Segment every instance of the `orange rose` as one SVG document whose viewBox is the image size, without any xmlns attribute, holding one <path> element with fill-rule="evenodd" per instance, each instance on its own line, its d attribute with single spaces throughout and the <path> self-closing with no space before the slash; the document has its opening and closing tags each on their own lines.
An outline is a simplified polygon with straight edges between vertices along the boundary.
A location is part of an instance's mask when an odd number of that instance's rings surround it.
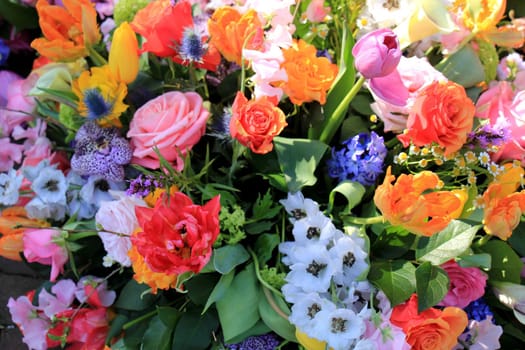
<svg viewBox="0 0 525 350">
<path fill-rule="evenodd" d="M 466 314 L 462 309 L 455 307 L 447 307 L 441 311 L 441 310 L 430 308 L 418 314 L 417 309 L 418 300 L 416 294 L 413 294 L 411 298 L 405 303 L 394 307 L 391 316 L 391 322 L 395 325 L 402 328 L 406 335 L 406 340 L 411 346 L 411 350 L 452 350 L 457 343 L 458 336 L 462 334 L 468 323 L 468 318 Z"/>
<path fill-rule="evenodd" d="M 0 221 L 0 256 L 14 260 L 21 261 L 20 253 L 23 252 L 24 247 L 23 240 L 23 234 L 27 227 L 47 227 L 50 225 L 43 220 L 29 219 L 24 208 L 19 206 L 15 206 L 13 207 L 6 208 L 1 212 Z"/>
<path fill-rule="evenodd" d="M 422 90 L 416 98 L 407 120 L 407 129 L 404 134 L 398 136 L 398 139 L 402 142 L 405 147 L 409 146 L 411 140 L 416 146 L 424 146 L 429 145 L 434 142 L 445 148 L 445 155 L 448 155 L 460 149 L 467 139 L 467 134 L 472 130 L 475 107 L 472 101 L 466 94 L 465 90 L 462 86 L 450 81 L 445 82 L 434 82 Z"/>
<path fill-rule="evenodd" d="M 377 187 L 374 197 L 374 201 L 384 218 L 392 224 L 401 226 L 415 234 L 426 236 L 431 236 L 445 228 L 451 220 L 458 217 L 461 213 L 461 209 L 464 203 L 464 196 L 446 191 L 440 191 L 428 192 L 437 188 L 440 181 L 438 176 L 430 171 L 423 171 L 415 175 L 401 174 L 394 185 L 391 183 L 395 180 L 395 176 L 391 175 L 391 168 L 389 166 L 383 184 Z"/>
<path fill-rule="evenodd" d="M 245 96 L 240 92 L 238 92 L 232 107 L 232 116 L 230 122 L 230 132 L 232 137 L 236 139 L 243 145 L 249 147 L 254 153 L 263 154 L 270 152 L 273 148 L 272 140 L 276 136 L 287 126 L 285 114 L 267 97 L 265 96 L 255 100 L 247 100 Z"/>
<path fill-rule="evenodd" d="M 284 62 L 280 65 L 287 73 L 288 79 L 281 87 L 293 103 L 299 105 L 306 102 L 317 101 L 321 104 L 325 104 L 326 100 L 326 95 L 338 73 L 338 69 L 337 65 L 333 64 L 326 58 L 316 56 L 317 51 L 315 47 L 302 40 L 298 40 L 289 49 L 283 50 Z"/>
<path fill-rule="evenodd" d="M 505 171 L 492 182 L 483 195 L 484 211 L 483 223 L 485 232 L 496 236 L 503 240 L 507 240 L 512 235 L 512 231 L 516 228 L 520 221 L 521 216 L 525 211 L 525 189 L 520 192 L 516 192 L 520 185 L 522 176 L 525 172 L 520 166 L 513 167 L 511 163 L 505 164 Z"/>
<path fill-rule="evenodd" d="M 50 5 L 47 0 L 38 0 L 36 7 L 39 17 L 39 22 L 44 38 L 35 39 L 31 44 L 34 49 L 38 51 L 40 55 L 55 61 L 73 61 L 77 59 L 88 55 L 88 51 L 87 46 L 97 43 L 100 39 L 100 33 L 97 26 L 97 14 L 93 3 L 89 0 L 63 0 L 64 6 Z"/>
<path fill-rule="evenodd" d="M 208 22 L 208 29 L 210 36 L 210 43 L 217 48 L 226 60 L 242 65 L 242 49 L 258 50 L 262 47 L 264 40 L 264 34 L 262 25 L 255 10 L 250 10 L 241 15 L 237 10 L 231 7 L 221 7 L 214 12 Z"/>
</svg>

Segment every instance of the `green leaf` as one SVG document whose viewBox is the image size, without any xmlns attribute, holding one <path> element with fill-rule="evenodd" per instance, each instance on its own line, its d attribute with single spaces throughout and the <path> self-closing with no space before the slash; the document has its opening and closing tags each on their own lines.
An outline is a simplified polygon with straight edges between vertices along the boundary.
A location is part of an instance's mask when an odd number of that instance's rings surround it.
<svg viewBox="0 0 525 350">
<path fill-rule="evenodd" d="M 416 259 L 422 262 L 426 261 L 430 262 L 434 265 L 440 265 L 445 262 L 462 254 L 469 248 L 476 233 L 479 229 L 481 225 L 472 226 L 457 220 L 453 220 L 446 228 L 430 237 L 420 237 L 416 251 Z"/>
<path fill-rule="evenodd" d="M 210 294 L 208 299 L 202 312 L 206 312 L 209 307 L 214 303 L 219 300 L 223 298 L 231 284 L 235 276 L 235 272 L 231 271 L 230 273 L 222 275 L 218 282 Z"/>
<path fill-rule="evenodd" d="M 55 101 L 66 105 L 75 109 L 77 108 L 78 97 L 72 92 L 53 89 L 41 87 L 37 88 L 50 95 L 50 99 L 54 100 Z"/>
<path fill-rule="evenodd" d="M 256 324 L 245 331 L 241 333 L 235 337 L 225 342 L 229 344 L 234 344 L 242 341 L 248 337 L 253 336 L 260 335 L 268 333 L 272 331 L 260 318 Z"/>
<path fill-rule="evenodd" d="M 465 255 L 458 257 L 457 263 L 462 267 L 479 267 L 485 269 L 490 269 L 492 262 L 492 258 L 490 254 L 484 253 L 474 254 Z"/>
<path fill-rule="evenodd" d="M 259 193 L 258 196 L 253 206 L 253 215 L 251 219 L 253 220 L 270 219 L 275 217 L 282 209 L 281 205 L 276 205 L 275 201 L 271 194 L 270 189 L 261 197 Z"/>
<path fill-rule="evenodd" d="M 214 313 L 208 312 L 202 315 L 198 310 L 189 310 L 184 312 L 175 329 L 172 347 L 173 350 L 177 350 L 181 349 L 188 350 L 202 350 L 207 349 L 212 340 L 212 333 L 218 329 L 218 321 L 216 316 Z M 143 349 L 156 349 L 154 348 L 145 348 Z"/>
<path fill-rule="evenodd" d="M 342 181 L 331 191 L 329 196 L 328 211 L 330 212 L 333 207 L 336 194 L 338 193 L 344 196 L 347 201 L 347 205 L 344 211 L 346 212 L 350 212 L 352 208 L 353 208 L 360 203 L 366 191 L 363 185 L 357 182 L 353 181 Z"/>
<path fill-rule="evenodd" d="M 235 277 L 230 288 L 227 289 L 224 297 L 216 302 L 216 306 L 219 316 L 220 323 L 223 331 L 225 342 L 229 342 L 236 337 L 245 332 L 255 325 L 260 318 L 258 310 L 258 305 L 259 293 L 257 280 L 254 269 L 253 264 L 250 264 Z"/>
<path fill-rule="evenodd" d="M 280 315 L 273 309 L 261 288 L 259 303 L 259 312 L 264 323 L 276 333 L 283 338 L 292 342 L 297 342 L 295 335 L 295 328 L 287 319 Z M 267 292 L 272 296 L 274 304 L 281 309 L 285 314 L 290 314 L 290 311 L 286 303 L 281 297 L 270 291 Z"/>
<path fill-rule="evenodd" d="M 491 240 L 481 247 L 481 251 L 490 254 L 492 258 L 492 266 L 488 272 L 490 280 L 504 281 L 519 284 L 521 283 L 521 272 L 524 264 L 514 250 L 510 247 L 508 243 L 498 240 Z"/>
<path fill-rule="evenodd" d="M 328 148 L 328 146 L 322 142 L 315 140 L 275 137 L 274 140 L 274 147 L 278 157 L 281 169 L 283 172 L 290 192 L 296 192 L 305 186 L 313 186 L 317 181 L 314 173 L 319 162 Z"/>
<path fill-rule="evenodd" d="M 259 265 L 262 266 L 272 257 L 273 251 L 280 243 L 280 237 L 276 234 L 261 234 L 257 239 L 254 246 L 254 251 L 259 261 Z"/>
<path fill-rule="evenodd" d="M 437 266 L 433 266 L 430 262 L 424 262 L 415 270 L 416 284 L 416 290 L 418 297 L 418 312 L 421 312 L 439 303 L 444 298 L 448 291 L 449 287 L 449 278 L 446 272 L 441 268 Z"/>
<path fill-rule="evenodd" d="M 110 343 L 113 338 L 118 336 L 121 332 L 124 324 L 128 322 L 129 318 L 128 316 L 121 314 L 117 314 L 113 320 L 111 321 L 111 325 L 107 335 L 105 343 L 110 345 Z"/>
<path fill-rule="evenodd" d="M 470 45 L 465 45 L 464 47 L 452 54 L 436 65 L 436 69 L 440 71 L 449 79 L 465 87 L 465 88 L 473 86 L 485 80 L 485 71 L 478 55 L 472 48 Z"/>
<path fill-rule="evenodd" d="M 494 44 L 480 39 L 476 40 L 476 42 L 478 45 L 478 54 L 485 71 L 485 80 L 487 83 L 492 81 L 496 79 L 497 72 L 497 68 L 499 63 L 498 53 Z"/>
<path fill-rule="evenodd" d="M 199 305 L 204 305 L 207 301 L 212 291 L 219 280 L 220 275 L 216 274 L 198 274 L 184 284 L 184 286 L 188 292 L 188 296 L 194 304 Z"/>
<path fill-rule="evenodd" d="M 415 269 L 414 265 L 408 261 L 403 260 L 381 261 L 376 261 L 372 262 L 368 276 L 370 282 L 385 293 L 393 307 L 407 300 L 414 292 L 416 288 Z"/>
<path fill-rule="evenodd" d="M 511 236 L 507 241 L 511 246 L 514 250 L 520 254 L 520 256 L 525 256 L 525 221 L 522 221 L 513 231 L 512 235 Z"/>
<path fill-rule="evenodd" d="M 248 234 L 258 234 L 269 231 L 274 224 L 274 223 L 270 221 L 259 221 L 257 222 L 248 224 L 244 226 L 245 230 Z"/>
<path fill-rule="evenodd" d="M 389 226 L 380 233 L 378 238 L 373 242 L 372 249 L 373 253 L 385 259 L 392 259 L 399 258 L 410 250 L 416 238 L 416 236 L 412 234 L 407 230 L 399 226 Z"/>
<path fill-rule="evenodd" d="M 163 306 L 157 308 L 158 315 L 160 319 L 164 324 L 167 327 L 173 329 L 181 316 L 182 315 L 180 311 L 175 308 L 171 307 Z"/>
<path fill-rule="evenodd" d="M 143 341 L 143 337 L 145 333 L 148 330 L 150 323 L 146 321 L 144 322 L 140 322 L 133 326 L 127 329 L 124 336 L 124 341 L 125 349 L 132 350 L 139 350 Z"/>
<path fill-rule="evenodd" d="M 172 335 L 173 333 L 173 328 L 167 327 L 162 321 L 158 315 L 152 318 L 147 329 L 144 334 L 142 341 L 141 347 L 145 349 L 168 350 L 170 349 Z"/>
<path fill-rule="evenodd" d="M 37 28 L 39 25 L 37 12 L 34 7 L 23 6 L 8 0 L 2 0 L 0 3 L 0 13 L 2 14 L 2 18 L 14 25 L 18 30 L 27 29 Z"/>
<path fill-rule="evenodd" d="M 214 250 L 213 257 L 213 261 L 214 267 L 216 271 L 222 274 L 226 274 L 230 272 L 237 266 L 243 263 L 248 260 L 250 256 L 246 249 L 240 244 L 233 245 L 227 245 Z"/>
<path fill-rule="evenodd" d="M 138 283 L 132 278 L 124 287 L 114 305 L 115 307 L 127 310 L 140 311 L 145 309 L 149 307 L 155 302 L 156 296 L 152 294 L 146 292 L 151 288 L 147 285 Z"/>
</svg>

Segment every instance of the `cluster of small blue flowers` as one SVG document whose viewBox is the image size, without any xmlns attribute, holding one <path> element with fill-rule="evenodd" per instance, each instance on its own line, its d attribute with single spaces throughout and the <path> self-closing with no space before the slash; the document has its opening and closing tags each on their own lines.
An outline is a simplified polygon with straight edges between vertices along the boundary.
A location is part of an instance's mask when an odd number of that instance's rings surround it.
<svg viewBox="0 0 525 350">
<path fill-rule="evenodd" d="M 133 195 L 137 195 L 141 197 L 145 197 L 146 196 L 157 188 L 163 187 L 163 183 L 154 177 L 149 175 L 140 174 L 136 179 L 130 181 L 129 187 L 125 193 L 130 196 Z"/>
<path fill-rule="evenodd" d="M 343 142 L 343 147 L 337 151 L 335 147 L 332 150 L 332 158 L 327 162 L 329 175 L 333 178 L 337 178 L 341 181 L 348 180 L 356 181 L 366 186 L 373 185 L 378 177 L 383 171 L 383 166 L 387 151 L 383 138 L 372 131 L 370 134 L 366 133 L 361 133 Z"/>
<path fill-rule="evenodd" d="M 273 350 L 280 344 L 277 338 L 274 334 L 270 333 L 265 335 L 255 336 L 249 337 L 243 341 L 239 343 L 226 345 L 227 350 Z"/>
<path fill-rule="evenodd" d="M 362 346 L 370 341 L 363 337 L 373 311 L 367 306 L 374 287 L 361 278 L 368 271 L 367 254 L 364 247 L 364 240 L 359 236 L 357 228 L 348 234 L 344 234 L 333 225 L 332 221 L 319 210 L 318 204 L 310 199 L 305 199 L 301 193 L 289 194 L 287 199 L 280 201 L 290 215 L 293 226 L 292 234 L 296 240 L 280 243 L 279 251 L 285 255 L 281 260 L 291 268 L 285 279 L 286 283 L 282 289 L 285 299 L 293 304 L 289 320 L 302 332 L 311 337 L 327 342 L 330 347 L 336 350 Z"/>
<path fill-rule="evenodd" d="M 467 314 L 469 320 L 483 321 L 489 316 L 493 317 L 493 314 L 488 305 L 482 297 L 470 303 L 464 310 Z"/>
<path fill-rule="evenodd" d="M 84 176 L 98 175 L 109 181 L 124 181 L 124 165 L 127 165 L 131 161 L 132 155 L 131 147 L 126 139 L 119 136 L 117 129 L 113 128 L 103 128 L 92 122 L 87 122 L 79 129 L 75 138 L 75 152 L 71 159 L 71 169 L 78 174 Z"/>
</svg>

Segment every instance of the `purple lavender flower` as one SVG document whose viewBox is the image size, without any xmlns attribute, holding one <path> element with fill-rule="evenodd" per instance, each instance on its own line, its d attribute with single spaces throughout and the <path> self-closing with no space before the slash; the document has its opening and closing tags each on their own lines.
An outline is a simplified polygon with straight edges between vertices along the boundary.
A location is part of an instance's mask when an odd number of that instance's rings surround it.
<svg viewBox="0 0 525 350">
<path fill-rule="evenodd" d="M 361 133 L 343 142 L 343 146 L 340 150 L 332 149 L 332 158 L 327 162 L 329 175 L 333 178 L 337 178 L 341 181 L 347 180 L 356 181 L 364 185 L 373 185 L 378 177 L 383 171 L 383 165 L 387 152 L 383 138 L 372 131 L 370 134 L 366 133 Z"/>
<path fill-rule="evenodd" d="M 143 197 L 147 196 L 151 192 L 152 192 L 157 188 L 163 187 L 163 183 L 152 176 L 140 174 L 136 179 L 130 181 L 130 185 L 126 192 L 127 196 L 135 195 L 139 195 L 137 196 Z"/>
<path fill-rule="evenodd" d="M 278 340 L 274 334 L 268 333 L 270 334 L 266 334 L 257 336 L 252 336 L 239 343 L 226 345 L 226 348 L 230 350 L 274 350 L 279 344 Z"/>
<path fill-rule="evenodd" d="M 119 136 L 116 128 L 102 128 L 93 122 L 87 122 L 79 129 L 75 138 L 75 152 L 71 160 L 71 169 L 82 176 L 98 175 L 109 181 L 119 182 L 124 180 L 124 166 L 130 163 L 132 156 L 132 151 L 128 141 Z"/>
<path fill-rule="evenodd" d="M 510 140 L 511 134 L 508 122 L 503 118 L 498 118 L 497 122 L 493 125 L 487 123 L 482 126 L 474 131 L 469 133 L 467 143 L 471 148 L 477 146 L 483 149 L 486 149 L 492 146 L 500 146 L 504 144 Z"/>
</svg>

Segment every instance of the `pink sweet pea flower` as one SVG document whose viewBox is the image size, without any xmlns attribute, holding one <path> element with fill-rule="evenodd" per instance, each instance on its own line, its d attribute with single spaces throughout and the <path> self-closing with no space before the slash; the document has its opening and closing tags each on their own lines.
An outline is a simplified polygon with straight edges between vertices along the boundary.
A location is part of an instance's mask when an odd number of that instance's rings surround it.
<svg viewBox="0 0 525 350">
<path fill-rule="evenodd" d="M 54 282 L 59 274 L 63 272 L 63 267 L 68 259 L 68 253 L 65 247 L 58 245 L 55 241 L 60 235 L 60 231 L 52 229 L 29 229 L 24 232 L 23 238 L 24 246 L 24 255 L 29 262 L 37 262 L 46 265 L 51 265 L 50 281 Z"/>
<path fill-rule="evenodd" d="M 308 6 L 306 10 L 306 18 L 311 22 L 315 23 L 322 22 L 326 17 L 331 10 L 330 7 L 325 7 L 324 4 L 324 0 L 312 0 Z"/>
<path fill-rule="evenodd" d="M 31 300 L 26 296 L 21 296 L 16 299 L 10 298 L 7 305 L 13 322 L 18 325 L 23 335 L 23 341 L 30 349 L 37 350 L 43 350 L 47 349 L 46 342 L 46 338 L 47 332 L 51 324 L 50 320 L 41 316 L 38 312 L 38 308 L 32 304 Z"/>
<path fill-rule="evenodd" d="M 7 103 L 4 109 L 0 109 L 0 124 L 2 127 L 2 135 L 9 135 L 14 128 L 24 122 L 32 120 L 33 118 L 30 114 L 36 106 L 35 98 L 28 96 L 29 90 L 33 87 L 35 82 L 38 77 L 35 75 L 31 75 L 26 79 L 15 80 L 10 83 L 7 95 Z"/>
<path fill-rule="evenodd" d="M 70 308 L 75 298 L 75 294 L 77 287 L 73 280 L 67 279 L 69 280 L 61 280 L 54 285 L 51 289 L 52 294 L 48 292 L 45 288 L 42 288 L 38 296 L 38 301 L 39 309 L 41 309 L 47 317 L 52 318 L 57 314 Z"/>
<path fill-rule="evenodd" d="M 0 138 L 0 172 L 6 172 L 10 169 L 12 169 L 15 163 L 20 163 L 22 159 L 23 145 L 16 144 L 12 143 L 8 137 L 3 137 L 5 138 Z"/>
<path fill-rule="evenodd" d="M 401 58 L 402 54 L 397 36 L 391 29 L 382 28 L 368 33 L 359 39 L 352 49 L 352 53 L 354 57 L 354 63 L 356 68 L 364 77 L 368 79 L 385 76 L 392 72 L 398 64 Z"/>
<path fill-rule="evenodd" d="M 113 304 L 116 298 L 116 292 L 112 290 L 107 290 L 107 282 L 100 278 L 92 276 L 84 276 L 79 280 L 75 294 L 77 299 L 82 303 L 86 303 L 94 307 L 100 308 L 103 307 L 108 307 Z"/>
<path fill-rule="evenodd" d="M 19 75 L 13 72 L 5 70 L 1 70 L 3 71 L 0 71 L 0 107 L 4 107 L 7 105 L 9 88 L 14 81 L 23 79 L 19 76 Z"/>
</svg>

